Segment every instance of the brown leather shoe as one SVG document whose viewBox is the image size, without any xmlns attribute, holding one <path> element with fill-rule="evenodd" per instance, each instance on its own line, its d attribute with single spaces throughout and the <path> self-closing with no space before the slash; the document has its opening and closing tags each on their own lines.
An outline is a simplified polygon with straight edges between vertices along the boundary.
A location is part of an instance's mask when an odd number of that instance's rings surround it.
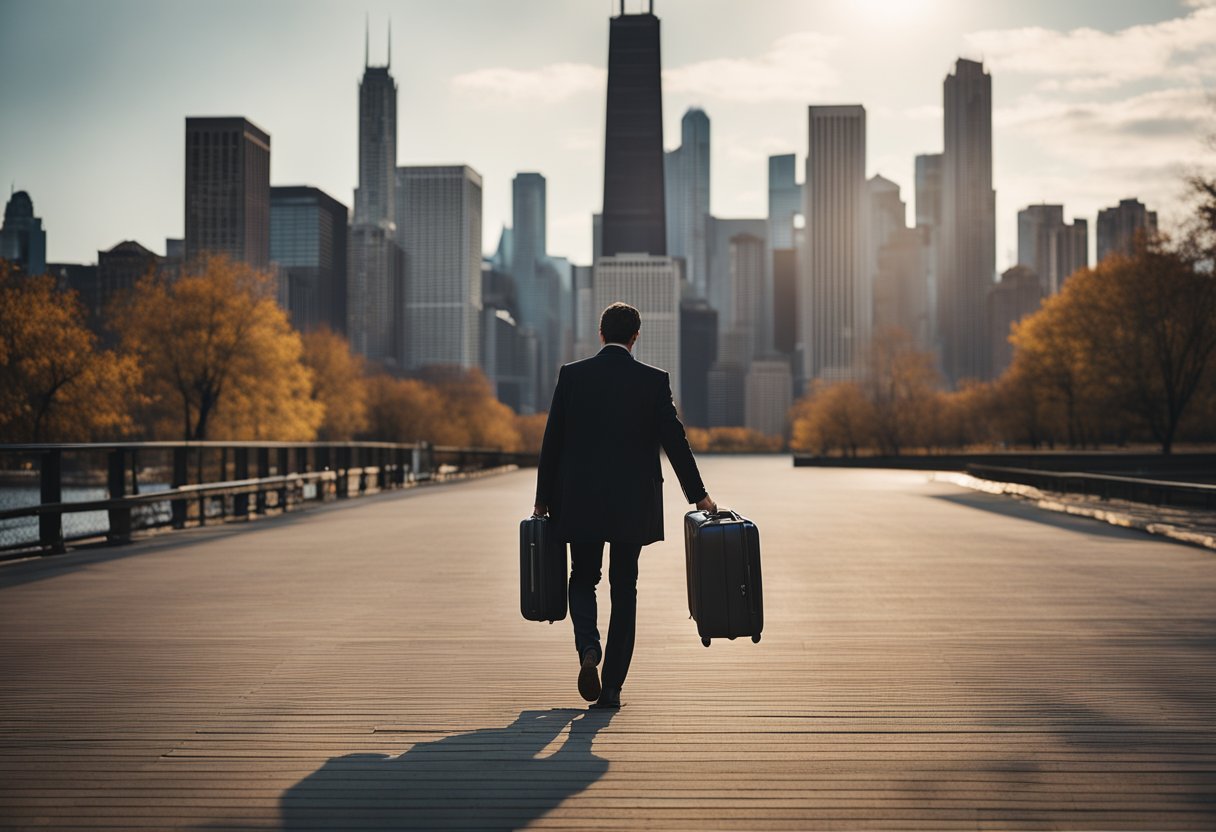
<svg viewBox="0 0 1216 832">
<path fill-rule="evenodd" d="M 597 666 L 599 658 L 598 652 L 592 649 L 587 649 L 584 654 L 578 678 L 578 690 L 583 699 L 593 703 L 601 696 L 601 686 L 598 674 Z"/>
</svg>

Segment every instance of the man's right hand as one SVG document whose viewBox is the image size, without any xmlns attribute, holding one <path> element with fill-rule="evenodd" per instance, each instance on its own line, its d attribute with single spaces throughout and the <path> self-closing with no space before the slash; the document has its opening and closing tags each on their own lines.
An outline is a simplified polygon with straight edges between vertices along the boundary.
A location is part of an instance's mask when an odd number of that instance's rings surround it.
<svg viewBox="0 0 1216 832">
<path fill-rule="evenodd" d="M 717 504 L 707 493 L 705 497 L 696 503 L 696 508 L 701 511 L 712 513 L 717 512 Z"/>
</svg>

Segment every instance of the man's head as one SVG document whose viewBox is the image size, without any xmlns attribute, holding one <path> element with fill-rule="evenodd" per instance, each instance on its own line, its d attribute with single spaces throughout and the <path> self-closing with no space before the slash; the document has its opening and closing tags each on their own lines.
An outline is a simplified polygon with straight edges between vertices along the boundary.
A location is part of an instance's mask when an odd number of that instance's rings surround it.
<svg viewBox="0 0 1216 832">
<path fill-rule="evenodd" d="M 636 308 L 621 302 L 617 302 L 608 306 L 602 313 L 600 323 L 600 335 L 603 343 L 619 343 L 631 348 L 636 340 L 640 329 L 640 313 Z"/>
</svg>

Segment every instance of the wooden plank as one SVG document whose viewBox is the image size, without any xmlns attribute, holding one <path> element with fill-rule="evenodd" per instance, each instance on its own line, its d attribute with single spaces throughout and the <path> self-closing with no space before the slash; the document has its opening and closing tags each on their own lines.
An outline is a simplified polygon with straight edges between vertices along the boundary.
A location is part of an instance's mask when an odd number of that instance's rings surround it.
<svg viewBox="0 0 1216 832">
<path fill-rule="evenodd" d="M 1045 514 L 905 472 L 792 469 L 786 459 L 741 457 L 704 460 L 704 474 L 716 494 L 760 523 L 764 551 L 767 629 L 759 646 L 744 640 L 701 647 L 686 612 L 680 539 L 646 548 L 641 564 L 638 643 L 621 713 L 585 712 L 573 686 L 576 664 L 568 621 L 548 627 L 518 620 L 514 531 L 532 490 L 528 472 L 370 499 L 242 528 L 207 529 L 0 569 L 0 828 L 103 829 L 229 828 L 354 829 L 530 827 L 552 829 L 1058 828 L 1207 829 L 1216 825 L 1216 565 L 1210 554 L 1082 520 Z M 668 475 L 669 531 L 678 532 L 679 495 Z"/>
</svg>

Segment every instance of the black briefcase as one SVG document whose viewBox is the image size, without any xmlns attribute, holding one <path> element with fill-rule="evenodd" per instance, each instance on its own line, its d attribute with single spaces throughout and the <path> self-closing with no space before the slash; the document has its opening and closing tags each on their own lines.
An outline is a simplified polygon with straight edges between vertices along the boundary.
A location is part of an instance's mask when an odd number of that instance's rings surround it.
<svg viewBox="0 0 1216 832">
<path fill-rule="evenodd" d="M 758 528 L 754 523 L 732 511 L 705 512 L 694 511 L 685 514 L 686 567 L 690 616 L 695 619 L 703 644 L 708 648 L 712 638 L 735 638 L 749 635 L 753 642 L 760 642 L 763 625 L 763 605 Z"/>
<path fill-rule="evenodd" d="M 523 617 L 528 620 L 553 622 L 564 619 L 567 613 L 567 590 L 568 572 L 566 544 L 556 539 L 551 519 L 533 516 L 520 522 L 520 606 Z"/>
</svg>

